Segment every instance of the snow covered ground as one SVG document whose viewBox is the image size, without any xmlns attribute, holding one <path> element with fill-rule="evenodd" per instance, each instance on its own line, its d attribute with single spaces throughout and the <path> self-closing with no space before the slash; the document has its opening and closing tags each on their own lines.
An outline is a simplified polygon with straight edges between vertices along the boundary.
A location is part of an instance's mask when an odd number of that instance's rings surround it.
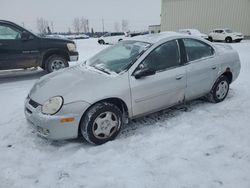
<svg viewBox="0 0 250 188">
<path fill-rule="evenodd" d="M 23 111 L 24 100 L 33 84 L 44 72 L 40 70 L 24 71 L 0 72 L 0 176 L 0 188 L 12 187 L 17 188 L 58 188 L 70 187 L 77 188 L 97 188 L 102 187 L 113 188 L 159 188 L 167 187 L 172 188 L 215 188 L 219 187 L 232 188 L 250 188 L 250 182 L 250 58 L 250 41 L 243 41 L 241 44 L 231 44 L 239 52 L 242 63 L 242 71 L 237 81 L 232 84 L 228 98 L 220 104 L 213 104 L 200 100 L 193 101 L 187 104 L 187 109 L 182 106 L 169 109 L 134 121 L 124 128 L 120 135 L 116 140 L 100 146 L 92 146 L 79 140 L 75 140 L 59 142 L 50 142 L 37 136 L 26 122 Z M 107 46 L 97 45 L 96 39 L 77 40 L 81 61 L 91 56 Z"/>
</svg>

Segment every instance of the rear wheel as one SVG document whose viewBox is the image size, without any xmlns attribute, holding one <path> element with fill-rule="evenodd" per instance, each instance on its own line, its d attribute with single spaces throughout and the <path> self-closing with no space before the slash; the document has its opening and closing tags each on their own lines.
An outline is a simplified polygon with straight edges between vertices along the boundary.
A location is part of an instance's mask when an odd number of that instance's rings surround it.
<svg viewBox="0 0 250 188">
<path fill-rule="evenodd" d="M 53 55 L 51 56 L 46 60 L 45 65 L 45 70 L 49 73 L 60 70 L 61 69 L 65 68 L 69 66 L 68 62 L 63 56 L 57 55 Z"/>
<path fill-rule="evenodd" d="M 227 77 L 223 75 L 222 75 L 216 82 L 213 87 L 209 94 L 208 95 L 208 99 L 210 102 L 217 103 L 222 102 L 227 96 L 229 89 L 229 81 Z"/>
<path fill-rule="evenodd" d="M 103 144 L 114 139 L 119 133 L 123 123 L 122 120 L 122 113 L 120 109 L 115 105 L 110 103 L 102 102 L 103 103 L 98 103 L 92 106 L 87 112 L 84 116 L 81 122 L 80 129 L 81 127 L 81 132 L 84 138 L 90 143 L 98 145 Z"/>
<path fill-rule="evenodd" d="M 232 38 L 230 37 L 226 37 L 225 42 L 228 43 L 232 43 Z"/>
</svg>

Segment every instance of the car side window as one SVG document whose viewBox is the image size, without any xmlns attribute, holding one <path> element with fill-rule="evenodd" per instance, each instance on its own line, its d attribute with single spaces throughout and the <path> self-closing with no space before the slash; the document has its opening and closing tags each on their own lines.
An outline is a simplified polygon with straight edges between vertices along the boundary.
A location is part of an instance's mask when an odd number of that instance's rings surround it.
<svg viewBox="0 0 250 188">
<path fill-rule="evenodd" d="M 176 67 L 180 65 L 180 57 L 179 48 L 176 40 L 174 40 L 165 43 L 153 50 L 144 60 L 140 66 L 141 68 L 146 67 L 156 71 L 162 71 L 169 68 Z"/>
<path fill-rule="evenodd" d="M 6 25 L 0 25 L 0 40 L 11 40 L 20 39 L 21 37 L 21 32 L 14 29 L 13 28 Z"/>
<path fill-rule="evenodd" d="M 188 59 L 188 61 L 192 61 L 200 59 L 211 56 L 214 54 L 214 49 L 209 45 L 201 41 L 200 41 L 193 39 L 183 39 L 184 44 L 186 51 Z"/>
</svg>

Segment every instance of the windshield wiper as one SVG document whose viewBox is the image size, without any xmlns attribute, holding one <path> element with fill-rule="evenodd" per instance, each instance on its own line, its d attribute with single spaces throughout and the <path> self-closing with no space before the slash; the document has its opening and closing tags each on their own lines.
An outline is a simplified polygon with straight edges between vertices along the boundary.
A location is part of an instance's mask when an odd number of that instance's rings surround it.
<svg viewBox="0 0 250 188">
<path fill-rule="evenodd" d="M 105 73 L 110 75 L 111 73 L 106 70 L 103 68 L 95 66 L 93 66 L 94 68 Z"/>
</svg>

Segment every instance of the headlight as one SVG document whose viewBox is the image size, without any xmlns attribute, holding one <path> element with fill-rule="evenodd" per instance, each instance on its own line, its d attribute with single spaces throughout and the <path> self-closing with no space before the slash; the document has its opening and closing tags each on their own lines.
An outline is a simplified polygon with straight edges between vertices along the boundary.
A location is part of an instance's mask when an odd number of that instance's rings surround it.
<svg viewBox="0 0 250 188">
<path fill-rule="evenodd" d="M 42 108 L 42 112 L 43 114 L 52 115 L 56 114 L 61 108 L 63 104 L 63 98 L 59 96 L 55 97 L 53 97 L 48 100 L 43 104 Z"/>
<path fill-rule="evenodd" d="M 67 47 L 69 51 L 75 52 L 77 49 L 76 44 L 74 43 L 67 43 Z"/>
</svg>

